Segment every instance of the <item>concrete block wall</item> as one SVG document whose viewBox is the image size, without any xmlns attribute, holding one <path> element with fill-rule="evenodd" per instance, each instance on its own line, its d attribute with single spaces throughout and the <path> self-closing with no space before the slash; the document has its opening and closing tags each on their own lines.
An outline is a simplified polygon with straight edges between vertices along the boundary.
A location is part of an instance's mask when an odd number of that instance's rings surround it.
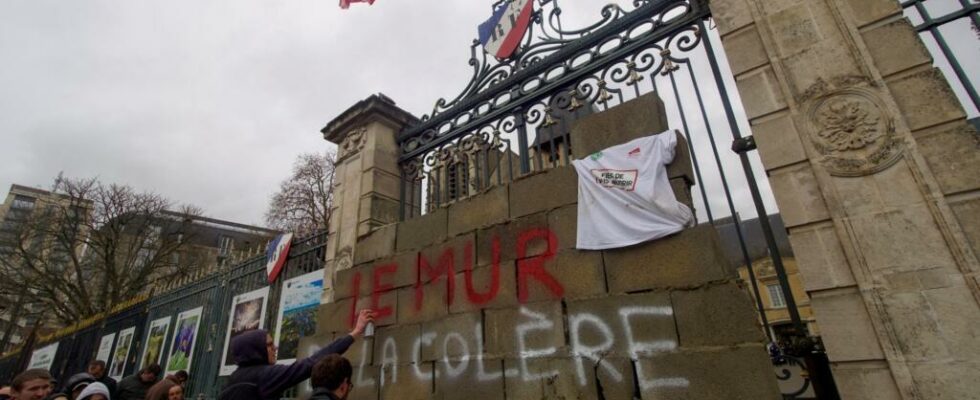
<svg viewBox="0 0 980 400">
<path fill-rule="evenodd" d="M 741 283 L 725 275 L 716 231 L 709 227 L 692 228 L 667 238 L 627 248 L 604 251 L 575 251 L 576 176 L 572 167 L 561 167 L 533 175 L 432 213 L 373 231 L 357 243 L 357 254 L 365 254 L 357 265 L 337 272 L 333 303 L 321 305 L 317 336 L 303 340 L 306 352 L 351 329 L 352 314 L 365 307 L 381 312 L 375 336 L 355 344 L 347 356 L 355 366 L 354 399 L 628 399 L 637 393 L 642 399 L 677 398 L 773 399 L 780 398 L 751 301 Z"/>
</svg>

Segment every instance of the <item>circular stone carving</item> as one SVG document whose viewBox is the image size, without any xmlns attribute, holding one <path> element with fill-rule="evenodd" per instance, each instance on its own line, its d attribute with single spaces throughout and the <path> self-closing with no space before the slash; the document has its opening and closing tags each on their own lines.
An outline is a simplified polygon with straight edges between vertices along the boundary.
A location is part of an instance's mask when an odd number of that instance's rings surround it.
<svg viewBox="0 0 980 400">
<path fill-rule="evenodd" d="M 816 149 L 823 157 L 822 163 L 831 175 L 842 176 L 857 176 L 871 174 L 882 170 L 893 164 L 900 158 L 902 147 L 896 136 L 891 118 L 884 111 L 884 106 L 872 91 L 862 89 L 845 89 L 817 99 L 808 107 L 807 120 L 810 139 Z"/>
</svg>

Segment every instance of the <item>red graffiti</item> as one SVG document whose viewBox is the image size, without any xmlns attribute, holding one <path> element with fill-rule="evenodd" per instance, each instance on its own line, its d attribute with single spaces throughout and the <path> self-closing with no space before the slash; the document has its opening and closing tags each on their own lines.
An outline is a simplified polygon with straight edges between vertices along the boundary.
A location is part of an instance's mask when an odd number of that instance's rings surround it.
<svg viewBox="0 0 980 400">
<path fill-rule="evenodd" d="M 492 241 L 492 252 L 490 286 L 486 293 L 478 293 L 474 287 L 473 280 L 473 275 L 472 256 L 473 248 L 472 243 L 467 244 L 464 250 L 467 263 L 464 267 L 464 278 L 467 297 L 468 301 L 473 304 L 480 305 L 488 303 L 496 297 L 500 286 L 500 239 L 495 237 Z"/>
<path fill-rule="evenodd" d="M 446 305 L 452 305 L 455 293 L 455 274 L 458 266 L 462 269 L 466 294 L 466 301 L 475 305 L 483 305 L 492 301 L 499 295 L 501 283 L 501 241 L 498 236 L 491 239 L 491 258 L 489 287 L 481 294 L 474 283 L 474 242 L 465 243 L 463 250 L 462 265 L 456 266 L 456 255 L 453 247 L 444 248 L 434 265 L 422 255 L 417 258 L 414 308 L 417 313 L 421 309 L 424 298 L 424 285 L 434 283 L 445 277 L 447 290 Z M 519 302 L 524 303 L 529 299 L 529 280 L 534 279 L 558 298 L 563 296 L 564 288 L 552 274 L 545 269 L 546 263 L 554 259 L 558 245 L 557 236 L 548 228 L 532 228 L 519 234 L 516 241 L 517 271 L 517 293 Z M 378 319 L 390 316 L 394 313 L 392 305 L 381 305 L 381 295 L 395 289 L 386 278 L 396 274 L 399 268 L 408 267 L 392 263 L 375 266 L 372 273 L 371 308 L 378 312 Z M 361 272 L 357 272 L 352 275 L 351 290 L 353 297 L 348 323 L 352 328 L 355 321 L 360 293 Z M 531 244 L 542 239 L 547 245 L 546 251 L 542 254 L 529 257 L 527 253 Z"/>
<path fill-rule="evenodd" d="M 447 297 L 446 301 L 449 306 L 453 303 L 455 284 L 455 257 L 453 248 L 450 247 L 443 251 L 435 268 L 432 267 L 427 259 L 420 254 L 417 265 L 417 279 L 415 287 L 415 311 L 421 310 L 422 302 L 424 298 L 423 285 L 437 281 L 442 275 L 446 275 Z M 429 280 L 423 281 L 426 276 Z"/>
<path fill-rule="evenodd" d="M 518 301 L 522 303 L 526 302 L 528 297 L 527 279 L 532 276 L 543 284 L 557 297 L 563 297 L 563 287 L 544 267 L 546 262 L 555 256 L 557 245 L 557 237 L 552 231 L 542 228 L 535 228 L 521 233 L 518 237 L 517 244 Z M 532 241 L 542 239 L 547 240 L 547 251 L 541 255 L 526 258 L 527 244 Z"/>
<path fill-rule="evenodd" d="M 378 266 L 373 270 L 373 284 L 371 300 L 371 308 L 377 313 L 375 319 L 381 319 L 393 314 L 392 307 L 389 305 L 381 307 L 380 303 L 380 298 L 383 293 L 390 291 L 393 287 L 391 283 L 386 283 L 382 281 L 384 275 L 392 275 L 397 272 L 398 266 L 396 263 L 389 264 Z"/>
</svg>

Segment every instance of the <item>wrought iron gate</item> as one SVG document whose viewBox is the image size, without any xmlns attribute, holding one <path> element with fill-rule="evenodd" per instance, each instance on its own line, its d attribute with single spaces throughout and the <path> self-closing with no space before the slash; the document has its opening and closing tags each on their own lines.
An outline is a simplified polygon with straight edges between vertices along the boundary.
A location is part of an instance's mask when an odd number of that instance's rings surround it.
<svg viewBox="0 0 980 400">
<path fill-rule="evenodd" d="M 580 28 L 562 27 L 562 11 L 557 0 L 537 0 L 530 27 L 513 57 L 500 61 L 487 54 L 476 40 L 470 48 L 472 77 L 460 94 L 450 99 L 441 98 L 419 124 L 407 128 L 398 135 L 402 176 L 400 218 L 412 218 L 533 172 L 569 164 L 571 157 L 570 123 L 592 112 L 600 112 L 651 92 L 657 93 L 666 106 L 670 127 L 683 133 L 689 144 L 695 172 L 695 208 L 699 222 L 715 224 L 732 222 L 743 262 L 747 266 L 760 315 L 772 341 L 743 231 L 741 216 L 757 216 L 797 335 L 805 337 L 806 329 L 798 314 L 767 211 L 776 211 L 764 174 L 754 172 L 753 164 L 760 165 L 751 136 L 742 135 L 748 125 L 735 92 L 732 74 L 728 71 L 718 36 L 713 32 L 707 0 L 635 0 L 630 4 L 610 4 L 599 10 L 599 21 Z M 800 394 L 787 393 L 789 399 Z"/>
</svg>

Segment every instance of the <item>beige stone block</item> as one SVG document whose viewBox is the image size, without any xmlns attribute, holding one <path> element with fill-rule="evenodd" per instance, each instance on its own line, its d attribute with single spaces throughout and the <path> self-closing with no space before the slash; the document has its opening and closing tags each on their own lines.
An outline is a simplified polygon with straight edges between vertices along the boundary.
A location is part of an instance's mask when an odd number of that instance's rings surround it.
<svg viewBox="0 0 980 400">
<path fill-rule="evenodd" d="M 376 168 L 394 173 L 398 173 L 395 171 L 400 171 L 398 164 L 398 152 L 372 149 L 365 148 L 358 156 L 357 161 L 357 167 L 360 168 L 364 166 Z"/>
<path fill-rule="evenodd" d="M 887 364 L 883 362 L 832 362 L 831 367 L 836 385 L 843 398 L 848 399 L 875 400 L 902 400 L 903 398 L 900 394 Z"/>
<path fill-rule="evenodd" d="M 666 399 L 689 400 L 712 399 L 749 400 L 779 398 L 779 392 L 770 362 L 763 347 L 757 346 L 719 349 L 712 351 L 685 351 L 673 353 L 663 353 L 647 358 L 641 358 L 636 364 L 636 376 L 643 399 Z"/>
<path fill-rule="evenodd" d="M 399 150 L 395 140 L 398 130 L 390 125 L 382 123 L 379 121 L 373 121 L 366 126 L 365 136 L 367 140 L 364 145 L 365 149 L 375 149 L 395 153 Z"/>
<path fill-rule="evenodd" d="M 390 198 L 395 199 L 399 198 L 400 188 L 400 178 L 397 174 L 397 171 L 388 171 L 378 168 L 371 168 L 365 171 L 361 178 L 362 179 L 361 186 L 362 195 L 366 195 L 372 193 L 378 194 Z"/>
<path fill-rule="evenodd" d="M 825 7 L 823 2 L 801 2 L 775 12 L 775 8 L 786 5 L 790 2 L 768 2 L 764 7 L 773 11 L 767 17 L 773 38 L 781 56 L 785 57 L 806 49 L 827 38 L 830 30 L 836 28 Z"/>
<path fill-rule="evenodd" d="M 756 26 L 751 26 L 728 35 L 723 42 L 726 54 L 733 74 L 737 75 L 753 68 L 756 68 L 769 62 L 764 46 Z"/>
<path fill-rule="evenodd" d="M 751 119 L 783 109 L 787 106 L 777 79 L 771 68 L 767 67 L 736 78 L 736 83 L 741 97 L 745 106 L 746 113 L 749 119 Z"/>
<path fill-rule="evenodd" d="M 770 170 L 802 161 L 807 158 L 801 141 L 801 137 L 794 124 L 790 114 L 783 114 L 769 118 L 763 118 L 752 122 L 752 132 L 758 146 L 760 156 L 766 169 Z"/>
<path fill-rule="evenodd" d="M 831 181 L 836 189 L 842 204 L 849 214 L 856 215 L 896 209 L 919 204 L 925 201 L 907 163 L 900 162 L 876 174 L 856 177 L 832 177 Z"/>
<path fill-rule="evenodd" d="M 949 358 L 951 349 L 946 345 L 937 320 L 932 312 L 928 312 L 930 305 L 922 293 L 910 292 L 894 293 L 884 295 L 883 300 L 886 314 L 884 315 L 893 331 L 901 352 L 906 359 L 913 361 L 925 361 L 935 358 Z"/>
<path fill-rule="evenodd" d="M 827 349 L 829 358 L 835 362 L 862 360 L 878 360 L 884 357 L 862 297 L 856 289 L 851 288 L 821 292 L 811 293 L 811 304 L 816 318 L 820 323 L 823 341 Z"/>
<path fill-rule="evenodd" d="M 941 72 L 935 68 L 926 70 L 888 81 L 888 85 L 901 112 L 912 131 L 965 117 L 962 107 Z"/>
<path fill-rule="evenodd" d="M 980 362 L 980 309 L 970 292 L 969 288 L 959 283 L 948 287 L 925 290 L 922 293 L 937 323 L 942 340 L 950 350 L 950 355 L 953 360 Z M 940 362 L 946 361 L 938 354 L 928 354 L 929 361 Z M 959 274 L 951 268 L 946 273 Z M 927 284 L 920 273 L 920 283 Z"/>
<path fill-rule="evenodd" d="M 804 163 L 771 171 L 769 180 L 786 227 L 792 227 L 829 218 L 829 214 L 815 176 L 809 164 Z"/>
<path fill-rule="evenodd" d="M 903 19 L 883 25 L 861 32 L 868 50 L 873 59 L 875 64 L 882 76 L 886 77 L 894 73 L 908 69 L 915 66 L 932 62 L 930 54 L 907 19 Z M 862 0 L 862 2 L 872 3 L 874 1 Z"/>
<path fill-rule="evenodd" d="M 509 217 L 509 207 L 508 186 L 501 186 L 456 203 L 448 208 L 449 230 L 449 236 L 452 236 L 487 226 L 507 221 Z"/>
<path fill-rule="evenodd" d="M 366 236 L 362 237 L 358 242 L 354 250 L 354 264 L 357 265 L 380 258 L 388 256 L 394 253 L 396 238 L 396 224 L 391 224 L 374 230 Z"/>
<path fill-rule="evenodd" d="M 855 59 L 843 40 L 835 33 L 831 38 L 810 44 L 801 50 L 788 55 L 782 60 L 787 80 L 795 95 L 802 99 L 809 98 L 834 90 L 852 86 L 855 78 L 864 76 Z"/>
<path fill-rule="evenodd" d="M 802 228 L 790 229 L 789 237 L 799 269 L 803 277 L 802 281 L 807 291 L 815 291 L 855 285 L 853 275 L 836 233 L 832 224 L 828 222 Z"/>
<path fill-rule="evenodd" d="M 975 254 L 980 255 L 980 198 L 975 198 L 950 204 L 951 208 L 966 236 Z"/>
<path fill-rule="evenodd" d="M 409 219 L 398 223 L 396 246 L 398 251 L 418 249 L 442 241 L 447 237 L 448 221 L 448 212 L 444 209 L 438 209 L 425 215 Z"/>
<path fill-rule="evenodd" d="M 719 33 L 724 36 L 728 33 L 745 26 L 753 22 L 748 2 L 745 0 L 711 0 L 710 5 L 712 15 L 718 25 Z"/>
<path fill-rule="evenodd" d="M 892 0 L 842 0 L 846 8 L 850 8 L 843 10 L 844 14 L 848 16 L 860 27 L 895 14 L 901 13 L 901 9 L 898 1 Z"/>
<path fill-rule="evenodd" d="M 936 266 L 955 265 L 945 241 L 938 229 L 929 210 L 923 203 L 892 211 L 859 216 L 852 219 L 851 224 L 854 230 L 854 234 L 869 268 L 872 272 L 890 270 L 916 270 Z"/>
<path fill-rule="evenodd" d="M 980 189 L 980 143 L 980 135 L 974 127 L 966 123 L 957 123 L 955 126 L 917 135 L 915 140 L 919 150 L 926 160 L 929 166 L 939 183 L 944 194 L 951 194 Z"/>
<path fill-rule="evenodd" d="M 914 377 L 917 388 L 923 399 L 951 400 L 968 399 L 975 399 L 980 397 L 980 392 L 978 394 L 976 377 L 980 376 L 980 362 L 975 359 L 969 361 L 953 362 L 911 363 L 911 372 Z"/>
<path fill-rule="evenodd" d="M 554 353 L 565 346 L 565 336 L 563 326 L 563 316 L 562 303 L 558 301 L 551 301 L 525 304 L 517 308 L 486 310 L 484 314 L 484 322 L 486 353 L 492 356 L 517 356 L 524 352 L 544 355 L 550 352 Z M 523 325 L 524 329 L 516 329 Z"/>
</svg>

